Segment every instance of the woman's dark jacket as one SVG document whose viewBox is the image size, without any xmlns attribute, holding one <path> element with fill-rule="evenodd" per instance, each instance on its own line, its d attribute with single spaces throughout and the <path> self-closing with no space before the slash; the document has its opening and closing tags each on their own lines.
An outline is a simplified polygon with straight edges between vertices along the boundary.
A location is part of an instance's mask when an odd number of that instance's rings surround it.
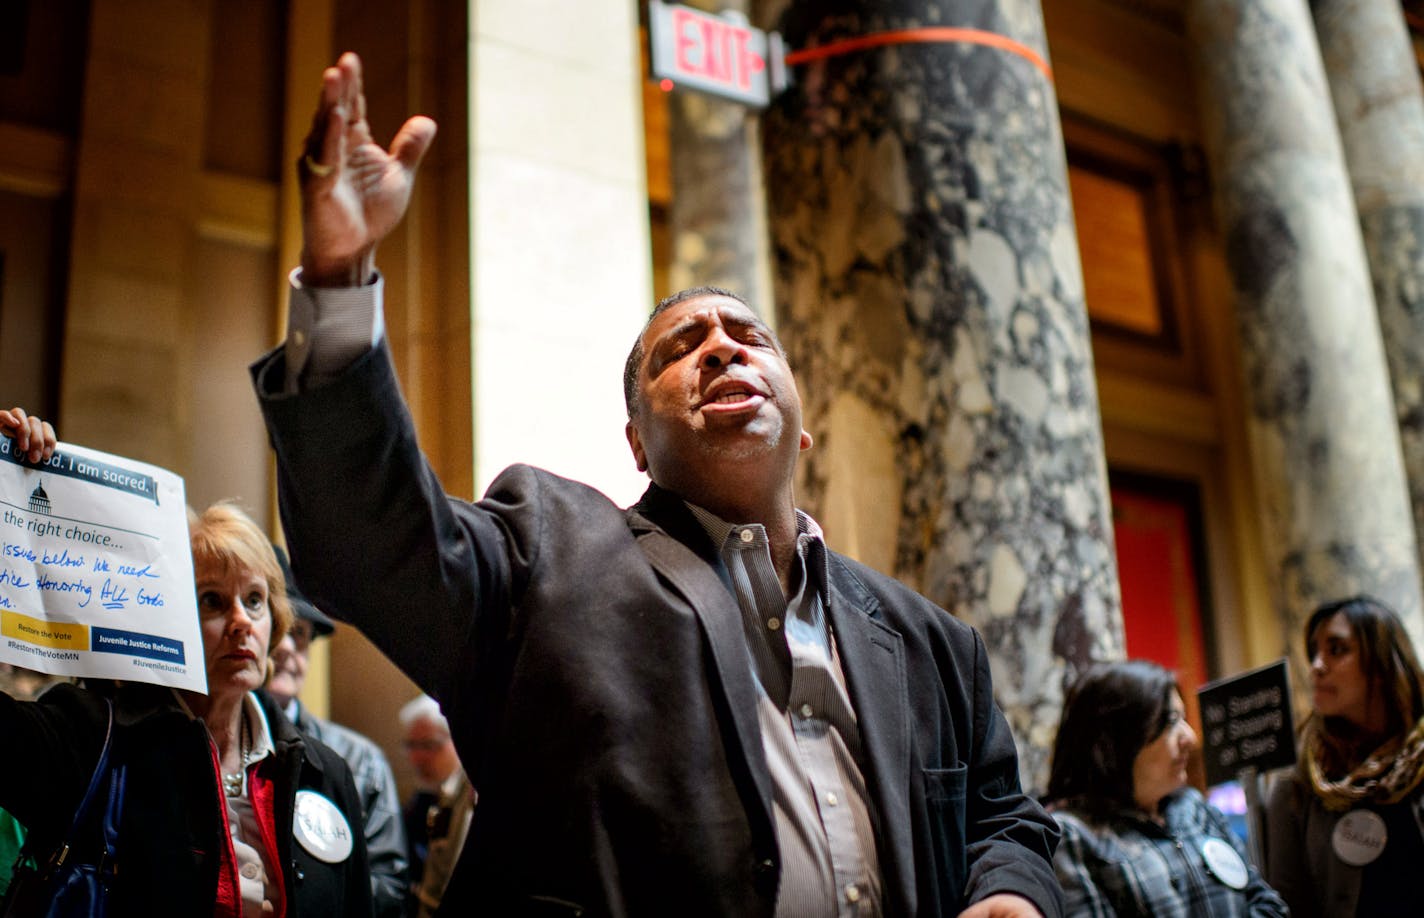
<svg viewBox="0 0 1424 918">
<path fill-rule="evenodd" d="M 100 691 L 114 698 L 115 726 L 111 760 L 128 766 L 113 903 L 116 916 L 212 916 L 226 846 L 223 798 L 215 774 L 215 758 L 205 725 L 184 712 L 170 688 L 125 682 L 90 690 L 64 684 L 53 687 L 37 702 L 21 702 L 0 694 L 0 804 L 28 827 L 38 851 L 50 853 L 63 838 L 100 754 L 108 716 Z M 361 826 L 360 804 L 346 763 L 323 745 L 302 737 L 268 699 L 261 699 L 276 750 L 256 766 L 258 778 L 272 782 L 277 825 L 291 827 L 297 790 L 310 788 L 333 801 L 353 826 Z M 288 830 L 277 835 L 289 916 L 367 916 L 371 914 L 367 859 L 360 831 L 353 833 L 353 853 L 341 863 L 327 864 L 311 856 Z M 96 848 L 101 838 L 97 822 L 88 835 Z M 71 857 L 97 858 L 81 846 Z"/>
</svg>

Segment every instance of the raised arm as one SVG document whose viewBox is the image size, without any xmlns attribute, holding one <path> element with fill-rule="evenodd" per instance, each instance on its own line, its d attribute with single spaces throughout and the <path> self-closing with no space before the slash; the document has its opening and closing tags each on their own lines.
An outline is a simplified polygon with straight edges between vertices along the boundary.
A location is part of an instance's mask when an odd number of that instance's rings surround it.
<svg viewBox="0 0 1424 918">
<path fill-rule="evenodd" d="M 321 287 L 357 286 L 368 282 L 374 270 L 374 248 L 402 219 L 409 201 L 417 169 L 436 132 L 435 122 L 424 116 L 410 117 L 396 134 L 388 151 L 373 141 L 366 115 L 361 60 L 349 51 L 323 73 L 320 98 L 298 167 L 301 181 L 303 231 L 302 284 Z"/>
<path fill-rule="evenodd" d="M 253 379 L 277 458 L 279 503 L 293 567 L 313 603 L 358 627 L 428 692 L 439 696 L 468 638 L 473 611 L 492 605 L 486 591 L 500 592 L 506 579 L 488 572 L 504 558 L 501 535 L 487 517 L 464 508 L 458 517 L 420 451 L 381 330 L 381 287 L 374 274 L 374 249 L 405 215 L 419 163 L 435 134 L 435 122 L 420 115 L 407 120 L 387 151 L 370 139 L 359 57 L 348 52 L 324 72 L 313 124 L 297 162 L 301 182 L 304 243 L 301 270 L 292 291 L 287 341 L 252 365 Z"/>
</svg>

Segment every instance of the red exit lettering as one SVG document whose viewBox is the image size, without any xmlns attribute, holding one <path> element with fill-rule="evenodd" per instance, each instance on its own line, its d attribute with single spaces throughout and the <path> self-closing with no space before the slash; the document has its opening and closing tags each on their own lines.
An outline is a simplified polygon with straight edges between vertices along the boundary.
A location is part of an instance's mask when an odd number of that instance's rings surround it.
<svg viewBox="0 0 1424 918">
<path fill-rule="evenodd" d="M 709 17 L 704 17 L 684 8 L 676 7 L 673 11 L 673 32 L 675 36 L 675 66 L 678 71 L 718 82 L 745 91 L 750 88 L 753 75 L 765 69 L 766 61 L 747 46 L 752 36 L 752 30 Z"/>
</svg>

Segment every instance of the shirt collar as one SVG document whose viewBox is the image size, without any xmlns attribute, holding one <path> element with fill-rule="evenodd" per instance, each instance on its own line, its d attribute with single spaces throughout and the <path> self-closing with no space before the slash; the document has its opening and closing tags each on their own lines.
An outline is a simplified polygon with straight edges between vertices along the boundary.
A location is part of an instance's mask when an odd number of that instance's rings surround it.
<svg viewBox="0 0 1424 918">
<path fill-rule="evenodd" d="M 765 527 L 761 523 L 743 524 L 733 524 L 722 519 L 714 513 L 690 502 L 684 501 L 684 504 L 719 549 L 734 531 L 750 527 L 764 531 Z M 804 545 L 810 540 L 823 541 L 823 533 L 821 527 L 809 514 L 799 508 L 795 510 L 797 522 L 798 551 L 804 551 Z"/>
<path fill-rule="evenodd" d="M 817 522 L 806 511 L 796 508 L 797 529 L 796 555 L 813 581 L 816 592 L 824 598 L 828 577 L 828 563 L 823 531 Z M 685 500 L 684 504 L 721 554 L 735 534 L 750 529 L 754 534 L 752 541 L 766 542 L 765 528 L 761 523 L 741 524 L 729 523 L 710 511 Z M 793 577 L 793 584 L 800 578 Z"/>
<path fill-rule="evenodd" d="M 254 693 L 248 692 L 243 697 L 243 717 L 246 722 L 251 745 L 245 752 L 243 763 L 244 767 L 275 753 L 275 746 L 265 712 Z M 201 720 L 192 710 L 178 690 L 173 688 L 172 693 L 183 711 L 193 720 Z"/>
<path fill-rule="evenodd" d="M 260 760 L 276 752 L 266 714 L 254 693 L 248 692 L 244 697 L 244 716 L 248 722 L 252 745 L 248 751 L 244 765 Z"/>
</svg>

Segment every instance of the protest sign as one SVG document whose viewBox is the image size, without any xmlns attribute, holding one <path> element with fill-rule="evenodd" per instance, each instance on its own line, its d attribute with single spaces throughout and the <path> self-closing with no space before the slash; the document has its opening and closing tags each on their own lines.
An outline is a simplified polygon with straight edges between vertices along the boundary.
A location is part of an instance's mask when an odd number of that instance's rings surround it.
<svg viewBox="0 0 1424 918">
<path fill-rule="evenodd" d="M 1247 768 L 1261 772 L 1295 763 L 1295 753 L 1286 660 L 1281 661 L 1204 686 L 1197 692 L 1205 731 L 1203 752 L 1207 784 L 1212 785 L 1232 779 Z"/>
<path fill-rule="evenodd" d="M 142 681 L 206 692 L 205 664 L 198 621 L 182 479 L 166 470 L 61 442 L 50 460 L 34 464 L 15 454 L 13 439 L 0 435 L 0 661 L 59 675 Z"/>
</svg>

